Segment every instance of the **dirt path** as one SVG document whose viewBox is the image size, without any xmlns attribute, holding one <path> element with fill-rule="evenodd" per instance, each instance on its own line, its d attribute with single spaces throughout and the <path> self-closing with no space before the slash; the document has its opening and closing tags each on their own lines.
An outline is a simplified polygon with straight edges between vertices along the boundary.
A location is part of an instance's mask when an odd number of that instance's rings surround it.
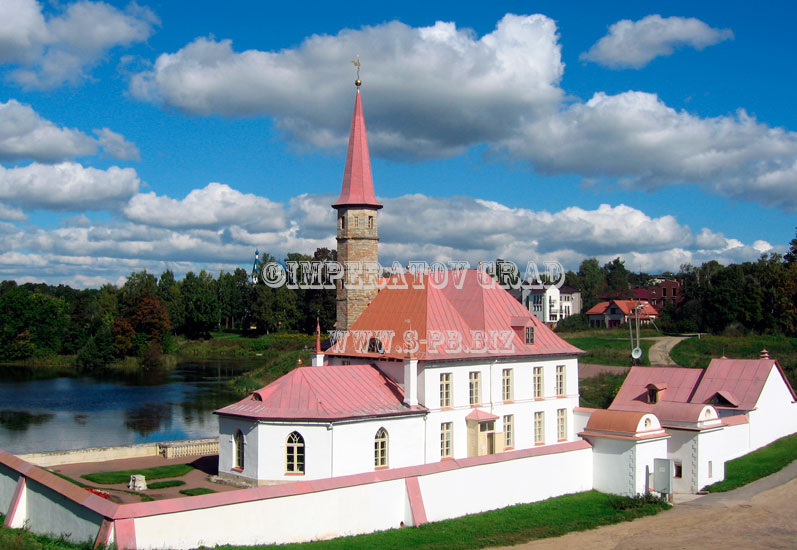
<svg viewBox="0 0 797 550">
<path fill-rule="evenodd" d="M 649 339 L 657 341 L 649 348 L 649 355 L 651 366 L 680 366 L 674 362 L 670 356 L 670 351 L 680 342 L 688 338 L 686 337 L 658 337 Z"/>
<path fill-rule="evenodd" d="M 782 471 L 734 491 L 709 495 L 675 507 L 656 516 L 643 518 L 634 521 L 505 548 L 515 550 L 575 549 L 582 550 L 657 550 L 665 548 L 669 550 L 715 548 L 724 550 L 745 549 L 795 549 L 797 545 L 797 460 Z"/>
</svg>

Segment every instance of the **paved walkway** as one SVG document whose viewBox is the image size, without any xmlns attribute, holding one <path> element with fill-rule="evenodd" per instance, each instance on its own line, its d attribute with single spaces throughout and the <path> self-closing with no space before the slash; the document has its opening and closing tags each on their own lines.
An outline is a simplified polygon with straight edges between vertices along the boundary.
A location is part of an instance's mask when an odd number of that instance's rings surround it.
<svg viewBox="0 0 797 550">
<path fill-rule="evenodd" d="M 689 337 L 666 337 L 646 338 L 649 340 L 655 340 L 656 342 L 649 348 L 649 358 L 652 366 L 679 366 L 670 356 L 671 350 L 680 342 L 688 338 Z"/>
<path fill-rule="evenodd" d="M 724 550 L 775 549 L 796 549 L 797 543 L 797 460 L 779 472 L 731 492 L 710 494 L 680 505 L 654 516 L 586 531 L 505 548 L 505 550 L 550 550 L 556 549 L 601 550 L 683 550 L 717 548 Z"/>
</svg>

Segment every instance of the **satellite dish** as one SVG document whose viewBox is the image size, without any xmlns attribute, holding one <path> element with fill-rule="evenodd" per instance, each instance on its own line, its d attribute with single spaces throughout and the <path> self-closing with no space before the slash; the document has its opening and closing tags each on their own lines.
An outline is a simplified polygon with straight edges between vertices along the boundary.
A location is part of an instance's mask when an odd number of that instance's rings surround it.
<svg viewBox="0 0 797 550">
<path fill-rule="evenodd" d="M 642 351 L 640 347 L 636 347 L 632 350 L 631 357 L 636 360 L 641 358 L 642 356 Z"/>
</svg>

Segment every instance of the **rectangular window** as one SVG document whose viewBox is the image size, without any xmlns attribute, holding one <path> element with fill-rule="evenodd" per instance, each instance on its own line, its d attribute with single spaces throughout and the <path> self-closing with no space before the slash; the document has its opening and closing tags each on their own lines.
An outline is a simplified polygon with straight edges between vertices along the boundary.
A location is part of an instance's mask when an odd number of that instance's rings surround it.
<svg viewBox="0 0 797 550">
<path fill-rule="evenodd" d="M 566 410 L 566 409 L 557 409 L 557 436 L 559 441 L 567 440 Z"/>
<path fill-rule="evenodd" d="M 352 227 L 355 228 L 359 228 L 359 216 L 356 215 L 352 217 Z"/>
<path fill-rule="evenodd" d="M 708 478 L 712 478 L 713 476 L 713 463 L 712 461 L 708 461 Z"/>
<path fill-rule="evenodd" d="M 477 405 L 481 403 L 480 380 L 480 374 L 482 373 L 478 372 L 469 372 L 469 395 L 470 405 Z"/>
<path fill-rule="evenodd" d="M 544 412 L 539 411 L 534 413 L 534 440 L 536 445 L 544 444 L 545 440 L 544 429 Z"/>
<path fill-rule="evenodd" d="M 505 438 L 505 448 L 510 448 L 514 447 L 514 436 L 513 419 L 513 415 L 504 415 L 503 419 Z"/>
<path fill-rule="evenodd" d="M 502 374 L 502 397 L 503 401 L 513 401 L 513 373 L 512 369 L 503 369 Z"/>
<path fill-rule="evenodd" d="M 533 395 L 535 399 L 539 399 L 543 398 L 543 367 L 539 366 L 533 368 Z"/>
<path fill-rule="evenodd" d="M 529 327 L 525 327 L 525 343 L 530 345 L 534 343 L 534 327 L 532 326 L 527 326 Z"/>
<path fill-rule="evenodd" d="M 446 458 L 452 456 L 452 427 L 453 429 L 452 422 L 446 422 L 441 424 L 441 458 Z"/>
<path fill-rule="evenodd" d="M 440 407 L 451 407 L 451 373 L 440 373 Z"/>
<path fill-rule="evenodd" d="M 562 396 L 566 395 L 565 376 L 565 365 L 557 365 L 556 368 L 556 388 L 555 388 L 557 396 Z"/>
<path fill-rule="evenodd" d="M 369 216 L 368 219 L 368 229 L 373 229 L 374 225 L 374 218 L 373 216 Z"/>
<path fill-rule="evenodd" d="M 677 478 L 682 478 L 683 476 L 683 470 L 682 463 L 680 462 L 675 462 L 674 465 L 674 477 Z"/>
</svg>

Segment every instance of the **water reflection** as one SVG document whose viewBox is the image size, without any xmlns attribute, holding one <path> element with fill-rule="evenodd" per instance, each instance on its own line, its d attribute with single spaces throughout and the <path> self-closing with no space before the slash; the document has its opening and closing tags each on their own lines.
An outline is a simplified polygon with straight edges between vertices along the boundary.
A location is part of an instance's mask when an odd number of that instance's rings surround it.
<svg viewBox="0 0 797 550">
<path fill-rule="evenodd" d="M 4 428 L 11 431 L 27 431 L 31 426 L 40 425 L 52 419 L 54 415 L 50 413 L 32 413 L 24 411 L 4 409 L 0 411 L 0 425 Z"/>
<path fill-rule="evenodd" d="M 240 398 L 228 389 L 227 379 L 259 365 L 260 361 L 236 360 L 232 361 L 193 361 L 180 363 L 175 369 L 157 372 L 151 371 L 129 379 L 108 381 L 88 377 L 40 379 L 34 377 L 4 376 L 0 384 L 0 448 L 15 453 L 119 445 L 198 437 L 211 437 L 217 435 L 218 420 L 211 412 Z M 8 366 L 0 369 L 8 375 Z"/>
</svg>

